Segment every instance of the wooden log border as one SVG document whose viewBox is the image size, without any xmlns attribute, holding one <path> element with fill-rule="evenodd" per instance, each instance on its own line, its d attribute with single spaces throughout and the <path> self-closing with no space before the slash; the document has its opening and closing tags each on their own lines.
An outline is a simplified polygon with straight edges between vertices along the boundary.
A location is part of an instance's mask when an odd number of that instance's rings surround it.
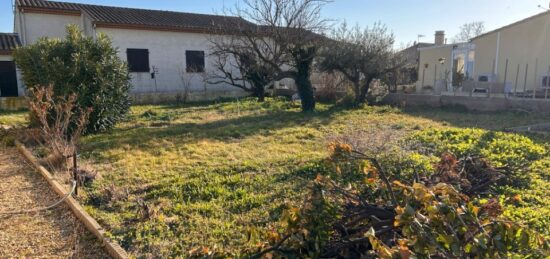
<svg viewBox="0 0 550 259">
<path fill-rule="evenodd" d="M 90 216 L 78 202 L 73 197 L 69 197 L 64 201 L 70 208 L 74 214 L 86 227 L 92 234 L 94 234 L 101 243 L 103 247 L 109 255 L 116 259 L 124 259 L 128 258 L 127 252 L 118 244 L 105 236 L 105 231 L 98 223 L 95 219 Z M 53 177 L 51 173 L 39 163 L 37 158 L 21 143 L 19 141 L 15 141 L 16 146 L 21 153 L 47 181 L 52 189 L 61 197 L 63 197 L 67 194 L 67 190 L 58 182 Z"/>
</svg>

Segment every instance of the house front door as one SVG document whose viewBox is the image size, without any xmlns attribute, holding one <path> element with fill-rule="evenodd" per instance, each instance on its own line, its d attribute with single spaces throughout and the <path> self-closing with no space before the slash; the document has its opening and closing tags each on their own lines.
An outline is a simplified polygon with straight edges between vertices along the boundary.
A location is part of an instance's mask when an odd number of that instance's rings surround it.
<svg viewBox="0 0 550 259">
<path fill-rule="evenodd" d="M 18 90 L 16 72 L 16 67 L 14 61 L 0 61 L 0 97 L 14 97 L 18 96 Z"/>
</svg>

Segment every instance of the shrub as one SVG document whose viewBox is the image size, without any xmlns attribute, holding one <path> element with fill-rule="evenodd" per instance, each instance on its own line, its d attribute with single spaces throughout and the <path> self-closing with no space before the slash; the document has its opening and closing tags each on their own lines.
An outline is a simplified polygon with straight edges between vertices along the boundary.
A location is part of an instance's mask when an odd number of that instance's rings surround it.
<svg viewBox="0 0 550 259">
<path fill-rule="evenodd" d="M 77 96 L 73 94 L 66 98 L 62 97 L 54 97 L 52 87 L 38 87 L 30 89 L 30 108 L 40 125 L 42 140 L 46 143 L 47 147 L 51 152 L 48 158 L 48 163 L 55 168 L 59 168 L 66 165 L 66 158 L 74 154 L 76 150 L 76 146 L 83 131 L 88 123 L 88 119 L 92 109 L 81 110 L 76 104 Z M 71 123 L 75 124 L 71 128 Z"/>
<path fill-rule="evenodd" d="M 82 111 L 90 107 L 94 110 L 90 115 L 90 122 L 87 127 L 87 132 L 92 133 L 110 129 L 127 114 L 130 105 L 128 93 L 130 87 L 128 70 L 126 65 L 117 55 L 117 50 L 113 47 L 110 39 L 101 33 L 96 39 L 84 36 L 75 25 L 67 26 L 67 37 L 63 40 L 43 38 L 33 44 L 15 50 L 14 57 L 18 65 L 23 70 L 23 80 L 30 91 L 40 86 L 49 85 L 53 86 L 54 96 L 66 97 L 76 93 L 76 104 Z"/>
</svg>

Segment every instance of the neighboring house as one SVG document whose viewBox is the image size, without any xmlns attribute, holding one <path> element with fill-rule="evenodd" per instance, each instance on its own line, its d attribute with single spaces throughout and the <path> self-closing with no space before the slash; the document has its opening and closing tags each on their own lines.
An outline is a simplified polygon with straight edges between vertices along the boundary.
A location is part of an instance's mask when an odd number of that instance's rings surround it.
<svg viewBox="0 0 550 259">
<path fill-rule="evenodd" d="M 419 42 L 419 43 L 415 42 L 413 45 L 402 50 L 400 52 L 404 60 L 404 65 L 402 69 L 402 73 L 401 78 L 398 79 L 398 85 L 405 85 L 414 84 L 418 79 L 418 70 L 420 54 L 420 49 L 435 45 L 432 43 L 423 43 Z"/>
<path fill-rule="evenodd" d="M 420 49 L 417 92 L 426 92 L 457 91 L 467 92 L 486 91 L 492 94 L 508 94 L 515 93 L 520 96 L 528 96 L 533 97 L 546 95 L 545 91 L 550 88 L 550 10 L 476 37 L 467 43 L 445 44 L 444 35 L 436 38 L 435 46 Z"/>
<path fill-rule="evenodd" d="M 18 80 L 20 77 L 15 64 L 11 55 L 14 49 L 21 45 L 21 44 L 17 35 L 12 33 L 0 33 L 0 97 L 15 97 L 19 96 L 24 92 L 21 86 L 22 84 L 18 83 Z"/>
<path fill-rule="evenodd" d="M 476 46 L 476 60 L 474 72 L 476 80 L 488 81 L 496 84 L 505 85 L 508 92 L 517 93 L 530 93 L 550 87 L 550 10 L 517 22 L 473 38 L 471 41 Z"/>
<path fill-rule="evenodd" d="M 451 91 L 461 86 L 463 81 L 468 80 L 473 78 L 473 73 L 475 58 L 475 46 L 470 43 L 456 43 L 454 44 L 437 44 L 434 46 L 420 49 L 419 67 L 418 70 L 417 92 L 421 92 L 440 93 L 444 91 Z"/>
<path fill-rule="evenodd" d="M 462 81 L 473 77 L 473 72 L 475 53 L 474 54 L 475 46 L 469 43 L 462 43 L 446 44 L 445 31 L 436 31 L 435 36 L 435 45 L 419 49 L 419 64 L 418 71 L 417 92 L 426 92 L 439 93 L 443 91 L 452 91 L 452 89 L 460 86 Z"/>
<path fill-rule="evenodd" d="M 240 18 L 235 17 L 137 9 L 37 0 L 17 0 L 15 10 L 15 31 L 19 36 L 23 46 L 34 43 L 41 37 L 62 38 L 66 33 L 66 25 L 77 24 L 86 35 L 95 37 L 102 32 L 112 39 L 114 47 L 118 48 L 120 57 L 128 63 L 133 87 L 131 91 L 136 99 L 145 102 L 167 100 L 178 98 L 187 90 L 190 99 L 211 99 L 224 96 L 240 96 L 245 94 L 242 90 L 228 85 L 218 84 L 212 85 L 205 82 L 206 76 L 214 70 L 209 58 L 209 40 L 217 29 L 225 29 L 230 26 L 252 24 Z"/>
<path fill-rule="evenodd" d="M 432 43 L 421 43 L 423 42 L 417 43 L 415 42 L 413 45 L 400 51 L 401 54 L 403 55 L 404 59 L 405 66 L 417 66 L 419 61 L 420 53 L 420 49 L 433 46 L 436 44 Z"/>
</svg>

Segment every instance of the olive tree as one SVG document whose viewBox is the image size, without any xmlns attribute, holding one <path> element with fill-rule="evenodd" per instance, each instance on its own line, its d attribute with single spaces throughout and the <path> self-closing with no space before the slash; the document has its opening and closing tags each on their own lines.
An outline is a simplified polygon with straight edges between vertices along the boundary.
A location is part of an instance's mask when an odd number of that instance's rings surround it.
<svg viewBox="0 0 550 259">
<path fill-rule="evenodd" d="M 64 40 L 57 39 L 41 38 L 36 43 L 17 49 L 13 55 L 18 65 L 22 69 L 24 82 L 30 93 L 37 87 L 52 86 L 54 97 L 67 97 L 73 95 L 77 96 L 76 103 L 77 109 L 83 111 L 91 109 L 86 130 L 87 134 L 110 129 L 126 115 L 129 110 L 130 102 L 128 93 L 130 88 L 129 77 L 127 66 L 117 55 L 117 49 L 113 48 L 111 40 L 105 34 L 99 34 L 97 38 L 87 37 L 82 33 L 76 25 L 69 25 L 67 29 L 67 36 Z"/>
<path fill-rule="evenodd" d="M 217 69 L 209 75 L 207 81 L 212 84 L 225 84 L 242 89 L 258 99 L 259 103 L 265 101 L 265 87 L 275 81 L 277 76 L 277 71 L 275 67 L 282 66 L 282 62 L 272 56 L 275 56 L 266 49 L 256 51 L 251 47 L 247 41 L 249 40 L 241 30 L 237 30 L 237 32 L 231 36 L 224 34 L 220 36 L 215 36 L 210 39 L 213 59 L 213 66 Z M 265 58 L 270 57 L 270 63 L 261 58 Z M 249 24 L 246 29 L 251 29 Z M 257 42 L 254 44 L 261 44 L 261 42 Z M 279 64 L 277 66 L 271 64 Z"/>
<path fill-rule="evenodd" d="M 310 111 L 315 109 L 314 90 L 310 79 L 314 61 L 318 53 L 319 42 L 324 38 L 318 34 L 326 28 L 327 22 L 321 15 L 322 7 L 331 0 L 244 0 L 233 10 L 232 14 L 250 22 L 237 25 L 230 29 L 232 33 L 219 33 L 225 35 L 236 35 L 233 40 L 227 41 L 231 45 L 219 44 L 214 44 L 214 53 L 221 57 L 223 62 L 218 62 L 218 69 L 222 71 L 219 75 L 226 81 L 235 86 L 231 80 L 236 79 L 242 79 L 237 87 L 243 88 L 243 82 L 248 81 L 248 88 L 252 91 L 263 91 L 260 86 L 265 83 L 269 83 L 291 77 L 295 81 L 302 103 L 302 111 Z M 227 65 L 228 57 L 233 57 L 235 67 L 232 69 Z M 240 76 L 234 73 L 241 72 Z"/>
<path fill-rule="evenodd" d="M 376 79 L 386 80 L 392 78 L 388 75 L 395 73 L 396 69 L 403 65 L 402 58 L 393 48 L 394 42 L 394 35 L 383 25 L 377 22 L 371 27 L 362 28 L 358 26 L 351 28 L 345 23 L 344 23 L 332 31 L 330 40 L 324 46 L 321 52 L 319 66 L 321 71 L 332 72 L 340 72 L 351 83 L 355 97 L 355 103 L 360 104 L 365 103 L 367 94 L 371 83 Z"/>
</svg>

